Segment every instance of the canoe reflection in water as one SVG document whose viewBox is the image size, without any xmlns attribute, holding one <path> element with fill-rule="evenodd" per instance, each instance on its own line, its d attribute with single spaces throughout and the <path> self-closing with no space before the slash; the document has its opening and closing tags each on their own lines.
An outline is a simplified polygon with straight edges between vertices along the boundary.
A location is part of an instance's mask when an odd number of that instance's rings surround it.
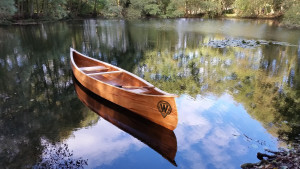
<svg viewBox="0 0 300 169">
<path fill-rule="evenodd" d="M 153 149 L 161 155 L 175 166 L 177 166 L 175 159 L 176 154 L 177 150 L 177 141 L 175 133 L 172 131 L 148 120 L 128 110 L 100 97 L 89 90 L 80 84 L 73 75 L 73 80 L 76 92 L 79 98 L 85 105 L 98 114 L 104 119 L 111 123 L 120 129 L 128 133 L 134 137 L 141 141 Z"/>
</svg>

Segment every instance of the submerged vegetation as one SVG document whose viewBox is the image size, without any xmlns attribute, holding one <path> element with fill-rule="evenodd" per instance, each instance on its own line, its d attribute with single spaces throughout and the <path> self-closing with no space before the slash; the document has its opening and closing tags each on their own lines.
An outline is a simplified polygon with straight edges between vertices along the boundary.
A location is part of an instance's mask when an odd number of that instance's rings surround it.
<svg viewBox="0 0 300 169">
<path fill-rule="evenodd" d="M 14 21 L 19 20 L 54 20 L 81 17 L 96 17 L 94 16 L 125 18 L 129 19 L 149 17 L 164 18 L 193 17 L 205 17 L 209 18 L 221 16 L 230 16 L 260 18 L 275 18 L 283 16 L 283 23 L 290 25 L 300 25 L 300 1 L 296 0 L 223 0 L 7 0 L 3 1 L 0 1 L 0 22 L 7 22 L 10 18 Z"/>
</svg>

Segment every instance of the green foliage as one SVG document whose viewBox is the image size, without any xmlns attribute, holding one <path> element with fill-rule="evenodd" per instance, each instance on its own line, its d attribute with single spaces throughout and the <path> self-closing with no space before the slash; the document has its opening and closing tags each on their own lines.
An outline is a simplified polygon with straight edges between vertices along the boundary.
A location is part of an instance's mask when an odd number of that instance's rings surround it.
<svg viewBox="0 0 300 169">
<path fill-rule="evenodd" d="M 16 9 L 14 5 L 14 0 L 0 0 L 0 20 L 4 20 L 10 18 L 16 11 Z"/>
<path fill-rule="evenodd" d="M 130 4 L 131 2 L 130 7 L 136 10 L 137 11 L 135 12 L 140 11 L 141 16 L 149 15 L 156 16 L 154 15 L 158 15 L 162 12 L 161 11 L 158 4 L 157 4 L 156 0 L 142 0 L 144 1 L 138 0 L 131 0 L 130 2 Z"/>
<path fill-rule="evenodd" d="M 144 6 L 148 4 L 148 1 L 153 1 L 151 0 L 142 0 L 144 1 L 138 0 L 130 0 L 130 7 L 134 7 L 133 8 L 142 10 Z"/>
<path fill-rule="evenodd" d="M 298 3 L 297 3 L 291 6 L 287 11 L 284 16 L 284 23 L 288 24 L 289 25 L 300 25 L 300 2 Z"/>
<path fill-rule="evenodd" d="M 170 2 L 170 0 L 158 0 L 157 3 L 161 11 L 161 15 L 165 15 L 166 13 L 166 9 Z"/>
<path fill-rule="evenodd" d="M 270 0 L 236 0 L 234 4 L 236 11 L 237 14 L 241 16 L 250 17 L 259 16 L 257 15 L 263 14 L 264 9 L 268 6 L 265 5 L 270 4 L 272 4 L 272 1 Z"/>
<path fill-rule="evenodd" d="M 201 16 L 212 18 L 227 13 L 235 14 L 242 17 L 255 17 L 272 15 L 277 16 L 284 14 L 284 23 L 292 25 L 299 25 L 299 17 L 300 3 L 296 0 L 0 0 L 0 20 L 4 21 L 13 16 L 23 19 L 61 19 L 67 16 L 71 17 L 84 16 L 94 16 L 101 15 L 107 17 L 130 18 L 154 17 L 171 18 Z"/>
<path fill-rule="evenodd" d="M 185 1 L 186 5 L 185 12 L 186 15 L 192 15 L 205 14 L 210 17 L 213 17 L 221 14 L 222 13 L 223 3 L 225 3 L 220 0 L 209 0 L 205 1 L 201 0 L 187 0 L 189 1 Z"/>
<path fill-rule="evenodd" d="M 201 2 L 201 7 L 204 12 L 211 18 L 218 15 L 222 13 L 221 9 L 221 5 L 220 3 L 216 3 L 212 1 L 203 1 L 205 2 Z"/>
<path fill-rule="evenodd" d="M 93 15 L 95 16 L 100 13 L 103 9 L 104 8 L 109 5 L 107 1 L 108 0 L 84 0 L 86 1 L 80 0 L 67 0 L 67 2 L 66 6 L 68 10 L 70 16 L 74 17 L 79 16 L 86 16 Z"/>
<path fill-rule="evenodd" d="M 172 18 L 175 17 L 183 17 L 185 13 L 185 8 L 181 5 L 185 3 L 185 0 L 172 0 L 168 6 L 167 5 L 166 12 L 166 17 Z"/>
<path fill-rule="evenodd" d="M 148 15 L 154 15 L 152 16 L 159 15 L 161 12 L 161 10 L 160 10 L 158 5 L 156 4 L 148 4 L 144 6 L 144 12 Z"/>
<path fill-rule="evenodd" d="M 253 6 L 251 4 L 251 0 L 236 0 L 234 4 L 236 11 L 236 13 L 242 16 L 253 16 L 255 14 Z"/>
<path fill-rule="evenodd" d="M 97 9 L 100 9 L 104 7 L 105 3 L 105 1 L 103 0 L 88 0 L 87 2 L 82 4 L 79 11 L 78 10 L 78 15 L 84 16 L 88 16 L 92 14 L 93 12 L 95 16 L 97 13 Z"/>
<path fill-rule="evenodd" d="M 107 1 L 105 0 L 95 0 L 94 6 L 95 4 L 94 9 L 94 13 L 98 13 L 96 14 L 101 13 L 101 9 L 102 11 L 106 6 Z"/>
<path fill-rule="evenodd" d="M 142 17 L 141 16 L 141 11 L 137 9 L 135 9 L 131 7 L 130 6 L 127 10 L 126 18 L 127 17 L 129 19 L 134 19 Z"/>
<path fill-rule="evenodd" d="M 109 6 L 106 12 L 107 13 L 104 13 L 105 16 L 114 17 L 122 17 L 121 13 L 122 11 L 122 7 L 118 6 L 110 6 L 110 8 Z"/>
<path fill-rule="evenodd" d="M 273 0 L 274 11 L 280 11 L 281 10 L 281 6 L 283 5 L 284 0 Z"/>
<path fill-rule="evenodd" d="M 228 9 L 228 8 L 232 7 L 233 3 L 234 5 L 235 0 L 223 0 L 224 8 Z"/>
<path fill-rule="evenodd" d="M 48 7 L 46 11 L 46 15 L 52 19 L 61 19 L 67 16 L 67 11 L 65 7 L 66 4 L 66 0 L 52 0 L 48 5 Z"/>
<path fill-rule="evenodd" d="M 123 7 L 118 5 L 117 1 L 115 0 L 107 0 L 105 9 L 103 15 L 107 17 L 122 17 L 122 13 Z"/>
</svg>

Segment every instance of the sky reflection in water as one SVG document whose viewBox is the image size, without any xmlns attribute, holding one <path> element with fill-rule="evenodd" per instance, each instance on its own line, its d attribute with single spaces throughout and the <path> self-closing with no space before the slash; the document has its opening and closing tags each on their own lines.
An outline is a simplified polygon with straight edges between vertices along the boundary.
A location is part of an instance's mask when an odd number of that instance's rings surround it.
<svg viewBox="0 0 300 169">
<path fill-rule="evenodd" d="M 178 19 L 170 20 L 125 21 L 121 20 L 89 20 L 21 27 L 0 28 L 0 84 L 0 101 L 1 105 L 0 126 L 4 132 L 0 132 L 0 167 L 25 168 L 48 158 L 43 152 L 56 153 L 45 148 L 66 143 L 74 159 L 82 158 L 87 160 L 88 165 L 83 167 L 91 168 L 176 168 L 170 162 L 148 146 L 129 134 L 116 127 L 86 108 L 77 97 L 73 87 L 69 62 L 69 46 L 73 47 L 79 51 L 98 59 L 111 63 L 136 74 L 149 81 L 163 90 L 180 95 L 176 100 L 179 116 L 178 126 L 174 131 L 177 141 L 177 152 L 175 160 L 179 168 L 239 168 L 241 164 L 248 162 L 256 162 L 256 152 L 263 152 L 265 148 L 275 150 L 283 144 L 276 140 L 280 132 L 288 136 L 287 141 L 292 141 L 300 130 L 292 124 L 299 124 L 297 117 L 300 86 L 299 66 L 300 58 L 300 31 L 276 27 L 271 21 Z M 262 40 L 284 42 L 276 45 L 264 44 L 249 48 L 242 48 L 227 46 L 221 49 L 203 45 L 213 40 L 216 44 L 223 43 L 226 38 L 243 43 L 243 40 Z M 50 144 L 43 147 L 42 142 Z"/>
<path fill-rule="evenodd" d="M 218 97 L 212 95 L 204 96 L 198 95 L 195 100 L 187 95 L 183 95 L 176 100 L 179 114 L 179 121 L 178 126 L 174 131 L 177 137 L 178 149 L 175 160 L 180 168 L 236 168 L 243 163 L 256 161 L 256 154 L 258 151 L 263 152 L 265 148 L 272 149 L 277 149 L 277 140 L 272 136 L 255 120 L 251 118 L 244 109 L 242 105 L 234 101 L 229 94 L 224 93 L 222 96 Z M 163 168 L 175 168 L 170 163 L 149 147 L 130 135 L 103 119 L 100 119 L 95 125 L 74 131 L 71 137 L 64 141 L 74 153 L 74 157 L 78 158 L 82 157 L 88 159 L 88 168 L 152 168 L 156 167 Z"/>
</svg>

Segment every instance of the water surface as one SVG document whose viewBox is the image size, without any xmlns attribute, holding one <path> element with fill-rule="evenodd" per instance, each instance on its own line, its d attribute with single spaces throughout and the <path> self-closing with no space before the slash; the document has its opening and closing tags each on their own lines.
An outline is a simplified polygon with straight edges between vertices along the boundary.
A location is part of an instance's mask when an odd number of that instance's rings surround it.
<svg viewBox="0 0 300 169">
<path fill-rule="evenodd" d="M 32 26 L 0 27 L 0 164 L 1 168 L 27 168 L 43 166 L 62 166 L 92 168 L 176 168 L 176 166 L 153 145 L 134 133 L 137 129 L 117 126 L 92 111 L 87 105 L 82 103 L 75 90 L 69 63 L 69 46 L 89 56 L 111 63 L 136 74 L 163 90 L 180 95 L 176 100 L 179 119 L 178 126 L 171 135 L 177 143 L 175 161 L 178 168 L 238 168 L 242 163 L 257 162 L 256 153 L 266 149 L 276 150 L 280 147 L 285 147 L 299 139 L 300 85 L 300 31 L 278 27 L 275 21 L 179 19 L 174 20 L 141 20 L 135 21 L 113 20 L 89 20 L 44 24 Z"/>
</svg>

